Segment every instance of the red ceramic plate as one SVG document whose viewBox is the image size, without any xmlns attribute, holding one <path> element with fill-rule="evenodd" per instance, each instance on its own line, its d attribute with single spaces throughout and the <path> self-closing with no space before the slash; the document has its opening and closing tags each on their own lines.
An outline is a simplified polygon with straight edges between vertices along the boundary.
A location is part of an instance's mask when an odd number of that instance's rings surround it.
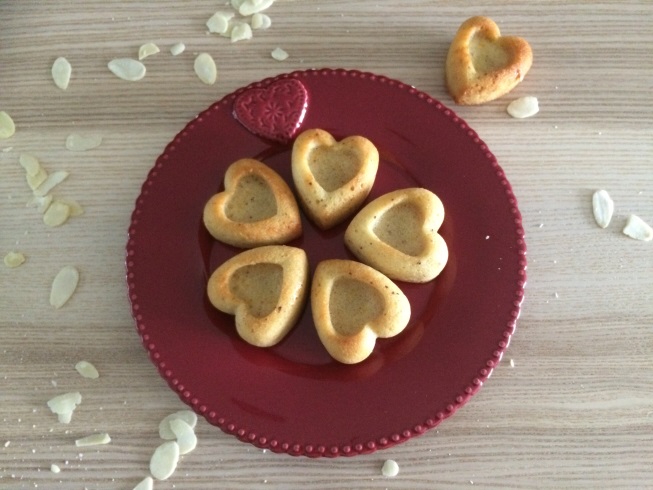
<svg viewBox="0 0 653 490">
<path fill-rule="evenodd" d="M 169 144 L 148 175 L 133 212 L 126 257 L 129 296 L 137 329 L 153 363 L 179 397 L 214 425 L 244 441 L 273 451 L 313 457 L 363 454 L 398 444 L 437 425 L 468 401 L 490 375 L 510 341 L 523 297 L 526 264 L 524 234 L 515 196 L 495 157 L 472 129 L 444 105 L 407 84 L 364 72 L 327 69 L 295 72 L 250 85 L 223 98 L 193 119 Z M 379 171 L 369 200 L 394 189 L 419 186 L 430 189 L 442 199 L 446 215 L 440 232 L 449 245 L 449 262 L 440 276 L 426 285 L 398 283 L 412 303 L 412 318 L 407 328 L 396 338 L 379 340 L 371 357 L 357 365 L 343 365 L 331 359 L 319 341 L 308 305 L 295 329 L 277 346 L 263 350 L 247 344 L 236 335 L 232 317 L 212 308 L 204 290 L 211 271 L 239 250 L 213 240 L 202 225 L 202 210 L 209 197 L 223 188 L 223 173 L 234 160 L 252 156 L 270 165 L 291 185 L 290 143 L 278 143 L 247 130 L 234 115 L 234 100 L 247 91 L 265 88 L 281 79 L 297 79 L 309 95 L 299 130 L 317 127 L 329 131 L 338 139 L 351 135 L 364 135 L 376 145 L 380 154 Z M 323 233 L 305 219 L 303 236 L 290 244 L 307 250 L 312 271 L 325 258 L 353 258 L 342 243 L 345 224 Z"/>
</svg>

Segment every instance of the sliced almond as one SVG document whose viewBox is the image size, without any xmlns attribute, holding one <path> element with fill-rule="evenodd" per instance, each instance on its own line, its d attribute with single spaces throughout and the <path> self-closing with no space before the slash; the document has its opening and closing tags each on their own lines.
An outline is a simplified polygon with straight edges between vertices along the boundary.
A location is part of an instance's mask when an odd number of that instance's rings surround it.
<svg viewBox="0 0 653 490">
<path fill-rule="evenodd" d="M 60 468 L 57 464 L 51 464 L 50 470 L 51 472 L 56 474 L 60 473 L 61 469 Z"/>
<path fill-rule="evenodd" d="M 215 62 L 209 53 L 201 53 L 196 58 L 194 62 L 194 70 L 199 79 L 204 83 L 208 85 L 213 85 L 217 79 L 217 68 Z"/>
<path fill-rule="evenodd" d="M 52 227 L 56 227 L 60 226 L 66 222 L 70 216 L 70 209 L 68 205 L 58 200 L 54 200 L 47 209 L 43 215 L 43 221 L 45 225 Z"/>
<path fill-rule="evenodd" d="M 33 196 L 27 204 L 27 207 L 36 207 L 39 213 L 45 213 L 53 201 L 53 197 L 50 193 L 45 196 Z"/>
<path fill-rule="evenodd" d="M 65 57 L 58 57 L 54 62 L 51 69 L 52 78 L 56 86 L 63 90 L 67 89 L 70 81 L 72 70 L 71 65 Z"/>
<path fill-rule="evenodd" d="M 130 58 L 118 58 L 112 60 L 108 63 L 108 67 L 111 72 L 118 77 L 124 80 L 131 81 L 137 81 L 142 79 L 146 73 L 146 67 L 140 61 Z"/>
<path fill-rule="evenodd" d="M 38 159 L 34 155 L 24 153 L 19 155 L 19 162 L 26 172 L 27 176 L 35 177 L 43 169 Z"/>
<path fill-rule="evenodd" d="M 274 59 L 278 61 L 282 61 L 286 60 L 289 56 L 287 52 L 281 48 L 277 47 L 271 53 L 271 57 Z"/>
<path fill-rule="evenodd" d="M 10 268 L 14 268 L 18 267 L 23 264 L 26 260 L 24 254 L 17 252 L 12 251 L 6 254 L 4 258 L 4 264 Z"/>
<path fill-rule="evenodd" d="M 245 0 L 238 6 L 238 12 L 243 16 L 249 16 L 263 11 L 270 7 L 274 2 L 274 0 Z"/>
<path fill-rule="evenodd" d="M 240 7 L 244 2 L 246 0 L 231 0 L 230 3 L 233 8 L 238 11 Z"/>
<path fill-rule="evenodd" d="M 179 418 L 175 418 L 170 421 L 170 429 L 174 434 L 179 447 L 180 454 L 183 455 L 188 453 L 195 449 L 197 442 L 197 438 L 192 427 L 185 421 Z"/>
<path fill-rule="evenodd" d="M 507 107 L 508 114 L 514 118 L 527 118 L 539 113 L 539 103 L 537 98 L 532 96 L 526 96 L 513 100 Z"/>
<path fill-rule="evenodd" d="M 47 177 L 33 192 L 35 196 L 44 196 L 49 193 L 52 189 L 65 180 L 69 175 L 69 173 L 65 171 L 55 171 L 47 176 Z"/>
<path fill-rule="evenodd" d="M 78 392 L 70 392 L 61 395 L 55 396 L 46 403 L 52 412 L 52 413 L 57 414 L 60 422 L 65 423 L 69 423 L 73 412 L 78 405 L 81 404 L 82 398 L 81 394 Z"/>
<path fill-rule="evenodd" d="M 85 151 L 96 148 L 102 143 L 102 137 L 99 135 L 83 135 L 75 133 L 71 133 L 66 139 L 65 145 L 68 150 L 73 151 Z"/>
<path fill-rule="evenodd" d="M 623 230 L 622 230 L 624 234 L 634 239 L 645 241 L 649 241 L 653 240 L 653 228 L 649 225 L 643 220 L 639 217 L 635 215 L 630 215 L 625 226 Z"/>
<path fill-rule="evenodd" d="M 36 175 L 32 175 L 26 174 L 26 180 L 31 190 L 34 191 L 45 182 L 48 177 L 47 171 L 41 167 Z"/>
<path fill-rule="evenodd" d="M 134 487 L 133 490 L 153 490 L 153 481 L 152 477 L 149 476 L 145 478 Z"/>
<path fill-rule="evenodd" d="M 261 13 L 256 13 L 251 16 L 250 22 L 251 28 L 255 30 L 263 30 L 268 29 L 271 25 L 271 19 L 268 15 Z"/>
<path fill-rule="evenodd" d="M 598 225 L 602 228 L 606 228 L 609 224 L 612 218 L 614 210 L 614 203 L 606 190 L 598 190 L 593 194 L 592 205 L 594 217 Z"/>
<path fill-rule="evenodd" d="M 84 447 L 107 444 L 111 442 L 111 439 L 108 433 L 99 433 L 95 434 L 92 434 L 76 440 L 74 444 L 78 447 Z"/>
<path fill-rule="evenodd" d="M 77 287 L 79 279 L 79 273 L 75 267 L 71 266 L 64 266 L 55 277 L 52 284 L 50 296 L 50 303 L 54 308 L 58 309 L 65 305 L 74 293 Z"/>
<path fill-rule="evenodd" d="M 13 120 L 9 114 L 4 111 L 0 111 L 0 139 L 7 139 L 11 137 L 15 132 L 15 124 Z"/>
<path fill-rule="evenodd" d="M 147 57 L 159 53 L 161 49 L 154 43 L 150 42 L 144 44 L 140 46 L 138 56 L 139 60 L 145 59 Z"/>
<path fill-rule="evenodd" d="M 232 43 L 238 41 L 251 39 L 253 35 L 252 30 L 249 24 L 243 22 L 239 23 L 235 23 L 232 28 L 230 36 Z"/>
<path fill-rule="evenodd" d="M 189 410 L 181 410 L 165 417 L 159 424 L 159 434 L 162 439 L 173 440 L 177 437 L 170 427 L 170 423 L 172 420 L 179 419 L 185 421 L 193 430 L 197 423 L 197 415 L 193 412 Z"/>
<path fill-rule="evenodd" d="M 206 23 L 210 33 L 214 33 L 225 34 L 229 30 L 229 26 L 230 20 L 234 17 L 234 13 L 230 12 L 218 11 L 211 16 Z"/>
<path fill-rule="evenodd" d="M 173 45 L 172 45 L 170 49 L 170 53 L 174 56 L 176 56 L 184 52 L 186 47 L 184 43 L 183 42 L 179 42 Z"/>
<path fill-rule="evenodd" d="M 175 441 L 167 441 L 160 445 L 154 452 L 150 461 L 150 472 L 154 478 L 161 480 L 165 480 L 171 476 L 174 472 L 178 463 L 180 454 L 179 449 L 179 444 Z"/>
<path fill-rule="evenodd" d="M 95 366 L 91 363 L 83 360 L 76 363 L 75 368 L 80 375 L 85 378 L 91 379 L 95 379 L 99 378 L 99 373 Z"/>
<path fill-rule="evenodd" d="M 84 210 L 82 206 L 76 201 L 71 199 L 63 198 L 58 198 L 57 201 L 64 204 L 68 206 L 69 208 L 70 217 L 76 217 L 84 214 Z"/>
</svg>

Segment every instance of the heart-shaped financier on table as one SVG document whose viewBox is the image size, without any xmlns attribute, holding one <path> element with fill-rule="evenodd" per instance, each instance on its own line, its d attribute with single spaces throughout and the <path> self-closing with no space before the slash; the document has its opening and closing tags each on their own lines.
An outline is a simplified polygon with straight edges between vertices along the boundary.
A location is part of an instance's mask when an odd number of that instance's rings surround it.
<svg viewBox="0 0 653 490">
<path fill-rule="evenodd" d="M 209 278 L 207 289 L 209 300 L 215 308 L 226 313 L 235 315 L 235 324 L 238 335 L 249 344 L 260 347 L 268 347 L 276 344 L 282 340 L 297 322 L 305 304 L 308 288 L 308 260 L 306 254 L 302 249 L 281 245 L 271 245 L 244 251 L 228 260 L 218 267 Z"/>
<path fill-rule="evenodd" d="M 448 89 L 455 102 L 462 105 L 473 105 L 480 104 L 493 100 L 506 94 L 522 81 L 532 64 L 532 50 L 527 41 L 519 37 L 500 35 L 500 31 L 495 22 L 486 17 L 476 16 L 467 20 L 461 25 L 450 46 L 446 61 L 446 78 Z"/>
<path fill-rule="evenodd" d="M 402 291 L 387 277 L 378 271 L 362 263 L 348 260 L 333 259 L 320 262 L 314 273 L 311 289 L 311 305 L 314 324 L 321 341 L 331 356 L 338 361 L 347 364 L 359 363 L 369 357 L 375 347 L 376 339 L 392 337 L 402 332 L 409 322 L 411 310 L 409 301 Z"/>
<path fill-rule="evenodd" d="M 378 151 L 371 141 L 361 136 L 350 136 L 338 142 L 326 131 L 319 129 L 311 129 L 301 133 L 294 142 L 292 153 L 292 175 L 300 201 L 307 215 L 320 229 L 328 229 L 340 223 L 356 211 L 367 197 L 374 183 L 378 168 L 379 156 Z"/>
<path fill-rule="evenodd" d="M 270 139 L 284 143 L 290 140 L 299 128 L 304 118 L 308 105 L 308 93 L 303 84 L 297 79 L 290 78 L 276 81 L 264 88 L 249 88 L 240 93 L 234 100 L 233 111 L 236 118 L 243 126 L 253 133 Z"/>
<path fill-rule="evenodd" d="M 445 240 L 437 233 L 444 219 L 444 208 L 440 199 L 432 192 L 423 188 L 407 188 L 397 190 L 383 195 L 366 205 L 351 221 L 345 233 L 345 243 L 349 249 L 358 259 L 380 271 L 392 279 L 416 283 L 424 283 L 433 279 L 443 270 L 448 258 L 448 250 Z"/>
<path fill-rule="evenodd" d="M 207 229 L 214 238 L 228 244 L 242 248 L 251 248 L 256 246 L 285 243 L 301 235 L 302 229 L 299 208 L 292 192 L 284 180 L 273 170 L 263 163 L 253 159 L 240 159 L 229 166 L 224 177 L 225 190 L 212 196 L 204 207 L 203 220 Z"/>
</svg>

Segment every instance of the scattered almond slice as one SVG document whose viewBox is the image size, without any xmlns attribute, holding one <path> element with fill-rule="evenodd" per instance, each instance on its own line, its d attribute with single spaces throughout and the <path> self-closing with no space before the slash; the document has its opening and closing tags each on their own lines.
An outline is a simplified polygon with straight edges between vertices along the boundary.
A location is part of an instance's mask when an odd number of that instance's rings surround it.
<svg viewBox="0 0 653 490">
<path fill-rule="evenodd" d="M 229 26 L 230 20 L 234 17 L 234 13 L 230 12 L 218 11 L 210 17 L 206 24 L 209 30 L 209 32 L 214 33 L 225 34 L 229 30 Z"/>
<path fill-rule="evenodd" d="M 7 139 L 11 137 L 15 132 L 15 124 L 13 120 L 9 114 L 4 111 L 0 111 L 0 139 Z"/>
<path fill-rule="evenodd" d="M 289 56 L 287 52 L 281 48 L 277 47 L 271 53 L 271 57 L 274 59 L 278 61 L 282 61 L 286 60 Z"/>
<path fill-rule="evenodd" d="M 5 255 L 4 260 L 5 265 L 10 268 L 14 268 L 18 267 L 23 264 L 26 260 L 24 254 L 17 252 L 12 251 Z"/>
<path fill-rule="evenodd" d="M 153 490 L 153 481 L 152 477 L 149 476 L 145 478 L 134 487 L 133 490 Z"/>
<path fill-rule="evenodd" d="M 61 470 L 59 466 L 55 464 L 51 464 L 50 470 L 51 472 L 56 474 L 60 473 Z"/>
<path fill-rule="evenodd" d="M 154 43 L 150 42 L 144 44 L 140 46 L 139 50 L 138 59 L 140 60 L 144 59 L 149 56 L 159 53 L 160 51 L 159 47 Z"/>
<path fill-rule="evenodd" d="M 56 227 L 60 226 L 66 222 L 70 216 L 70 209 L 68 205 L 58 200 L 54 200 L 47 209 L 43 215 L 43 221 L 45 225 L 52 227 Z"/>
<path fill-rule="evenodd" d="M 58 415 L 58 418 L 61 423 L 69 423 L 71 420 L 72 414 L 76 407 L 81 404 L 82 398 L 81 394 L 78 392 L 71 392 L 56 396 L 48 401 L 47 404 L 50 409 L 53 413 Z"/>
<path fill-rule="evenodd" d="M 235 23 L 231 31 L 230 37 L 232 43 L 237 42 L 242 40 L 246 40 L 251 39 L 253 35 L 252 30 L 249 24 L 243 22 L 239 23 Z"/>
<path fill-rule="evenodd" d="M 102 137 L 99 135 L 83 135 L 75 133 L 71 133 L 66 139 L 65 145 L 68 150 L 73 151 L 85 151 L 96 148 L 102 143 Z"/>
<path fill-rule="evenodd" d="M 71 64 L 69 62 L 65 57 L 58 57 L 54 62 L 52 66 L 51 71 L 52 77 L 54 82 L 57 87 L 63 90 L 67 89 L 70 81 L 72 70 Z"/>
<path fill-rule="evenodd" d="M 246 0 L 231 0 L 230 3 L 233 8 L 238 11 L 240 7 L 244 2 Z"/>
<path fill-rule="evenodd" d="M 171 476 L 174 472 L 178 463 L 180 454 L 178 442 L 174 441 L 167 441 L 160 445 L 154 452 L 150 461 L 150 472 L 154 478 L 161 480 L 165 480 Z"/>
<path fill-rule="evenodd" d="M 249 16 L 263 11 L 269 8 L 274 2 L 274 0 L 245 0 L 238 6 L 238 12 L 243 16 Z"/>
<path fill-rule="evenodd" d="M 172 45 L 170 49 L 170 53 L 174 56 L 176 56 L 184 52 L 186 47 L 184 43 L 183 42 L 179 42 L 173 45 Z"/>
<path fill-rule="evenodd" d="M 271 25 L 271 20 L 269 16 L 265 14 L 261 13 L 256 13 L 252 15 L 250 22 L 251 28 L 255 30 L 263 30 L 268 29 Z"/>
<path fill-rule="evenodd" d="M 84 210 L 80 204 L 76 201 L 71 199 L 63 198 L 58 198 L 57 201 L 64 204 L 68 206 L 69 208 L 70 217 L 76 217 L 84 214 Z"/>
<path fill-rule="evenodd" d="M 79 273 L 76 268 L 69 266 L 64 266 L 55 277 L 52 284 L 50 296 L 50 303 L 54 308 L 58 309 L 65 305 L 72 296 L 76 289 L 79 279 Z"/>
<path fill-rule="evenodd" d="M 171 431 L 174 433 L 177 442 L 179 446 L 180 455 L 184 455 L 194 450 L 197 444 L 197 438 L 192 427 L 185 421 L 179 418 L 173 418 L 169 423 Z"/>
<path fill-rule="evenodd" d="M 531 117 L 539 112 L 539 107 L 538 98 L 531 96 L 526 96 L 513 100 L 507 107 L 508 114 L 514 118 L 518 118 L 519 119 Z"/>
<path fill-rule="evenodd" d="M 46 176 L 48 177 L 33 191 L 35 196 L 44 196 L 49 193 L 52 189 L 62 182 L 68 177 L 69 173 L 66 171 L 56 171 Z"/>
<path fill-rule="evenodd" d="M 45 196 L 33 196 L 27 203 L 27 207 L 36 207 L 38 212 L 42 214 L 46 212 L 53 200 L 53 197 L 50 193 Z"/>
<path fill-rule="evenodd" d="M 142 79 L 146 73 L 146 67 L 140 61 L 130 58 L 118 58 L 112 60 L 108 63 L 108 67 L 111 72 L 118 77 L 124 80 L 131 81 L 137 81 Z"/>
<path fill-rule="evenodd" d="M 162 439 L 173 440 L 177 437 L 170 427 L 170 422 L 175 419 L 180 419 L 187 423 L 193 430 L 197 423 L 197 415 L 193 412 L 189 410 L 181 410 L 165 417 L 159 424 L 159 434 Z"/>
<path fill-rule="evenodd" d="M 98 433 L 96 434 L 92 434 L 76 440 L 75 443 L 76 447 L 84 447 L 107 444 L 111 442 L 111 439 L 108 433 Z"/>
<path fill-rule="evenodd" d="M 34 191 L 42 185 L 48 178 L 48 174 L 46 170 L 41 167 L 36 175 L 32 175 L 26 174 L 26 180 L 31 190 Z"/>
<path fill-rule="evenodd" d="M 37 158 L 30 154 L 22 153 L 19 157 L 19 162 L 26 172 L 28 176 L 34 177 L 38 175 L 41 170 L 43 170 L 42 166 Z"/>
<path fill-rule="evenodd" d="M 598 190 L 593 194 L 592 201 L 592 205 L 594 217 L 598 225 L 602 228 L 606 228 L 610 223 L 614 210 L 614 203 L 606 190 Z"/>
<path fill-rule="evenodd" d="M 76 370 L 82 377 L 90 379 L 95 379 L 99 378 L 99 373 L 95 366 L 91 363 L 83 360 L 76 363 L 75 368 Z"/>
<path fill-rule="evenodd" d="M 209 53 L 201 53 L 196 58 L 194 62 L 194 70 L 199 79 L 204 83 L 208 85 L 212 85 L 216 82 L 217 76 L 217 68 L 215 62 Z"/>
<path fill-rule="evenodd" d="M 649 241 L 653 240 L 653 228 L 649 225 L 643 220 L 639 217 L 635 215 L 630 215 L 624 228 L 623 233 L 631 238 L 643 241 Z"/>
</svg>

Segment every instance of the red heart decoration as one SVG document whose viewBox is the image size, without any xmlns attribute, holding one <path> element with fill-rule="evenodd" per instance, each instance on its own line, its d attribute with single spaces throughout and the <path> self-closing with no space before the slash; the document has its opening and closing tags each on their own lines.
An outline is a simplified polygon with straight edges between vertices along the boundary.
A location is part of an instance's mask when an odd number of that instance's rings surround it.
<svg viewBox="0 0 653 490">
<path fill-rule="evenodd" d="M 264 88 L 254 88 L 248 89 L 239 94 L 234 101 L 233 112 L 237 120 L 246 128 L 253 133 L 283 143 L 288 142 L 294 135 L 303 121 L 308 105 L 308 92 L 302 83 L 296 79 L 290 78 L 276 81 Z"/>
</svg>

